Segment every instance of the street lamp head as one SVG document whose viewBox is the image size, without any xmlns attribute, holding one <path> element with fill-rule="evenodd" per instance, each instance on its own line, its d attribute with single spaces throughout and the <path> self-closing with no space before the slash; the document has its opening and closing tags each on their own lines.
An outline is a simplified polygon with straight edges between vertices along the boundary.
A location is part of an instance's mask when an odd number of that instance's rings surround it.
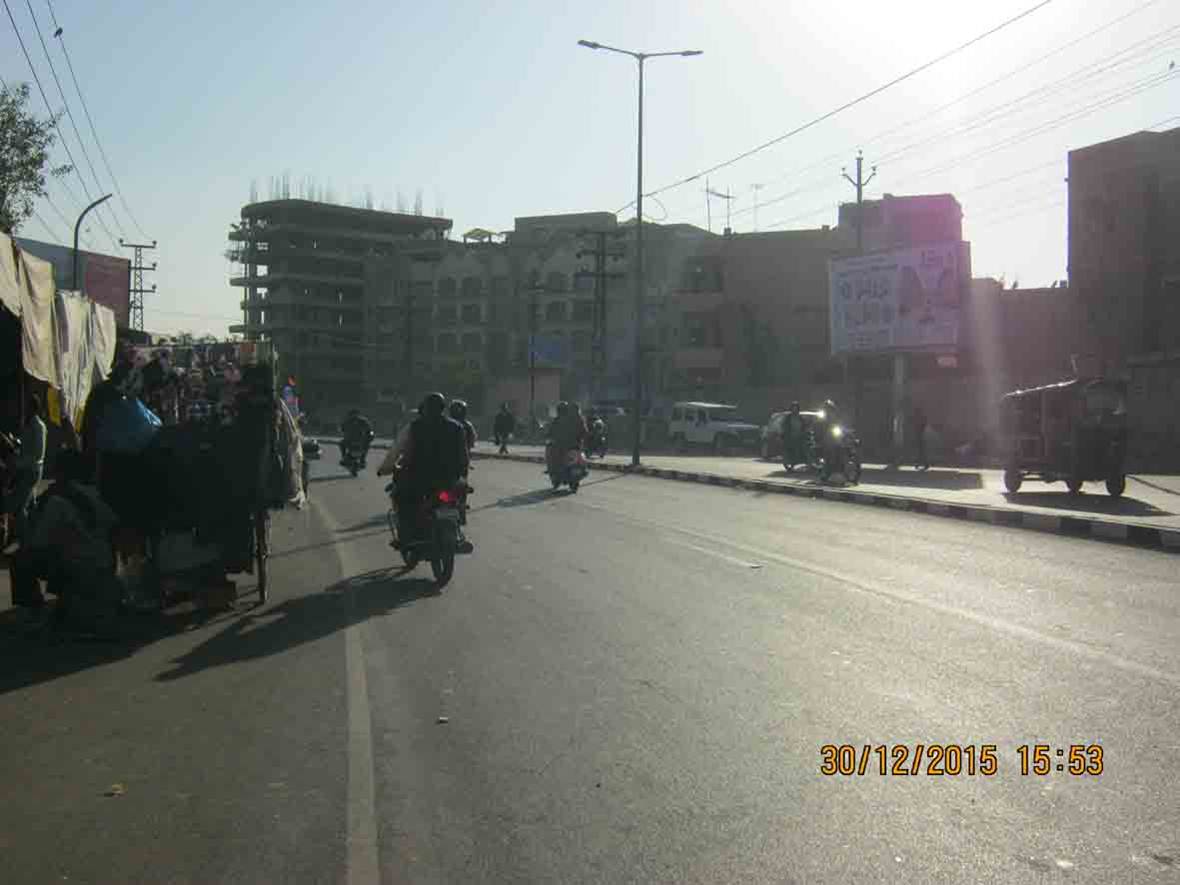
<svg viewBox="0 0 1180 885">
<path fill-rule="evenodd" d="M 578 45 L 588 48 L 593 49 L 597 49 L 601 48 L 601 44 L 594 42 L 586 40 L 579 40 Z"/>
<path fill-rule="evenodd" d="M 697 50 L 691 50 L 687 51 L 684 51 L 679 54 L 682 56 L 688 57 L 691 56 L 698 56 L 703 54 L 703 51 Z"/>
</svg>

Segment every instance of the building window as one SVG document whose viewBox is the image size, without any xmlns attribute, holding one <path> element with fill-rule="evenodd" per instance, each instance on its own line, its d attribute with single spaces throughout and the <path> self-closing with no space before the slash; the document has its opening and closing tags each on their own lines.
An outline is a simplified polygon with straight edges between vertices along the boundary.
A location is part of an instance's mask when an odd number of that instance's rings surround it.
<svg viewBox="0 0 1180 885">
<path fill-rule="evenodd" d="M 457 352 L 458 344 L 456 335 L 449 333 L 445 333 L 438 336 L 437 343 L 437 352 L 441 354 L 448 354 Z"/>
<path fill-rule="evenodd" d="M 480 334 L 476 333 L 468 333 L 463 335 L 462 340 L 462 345 L 464 353 L 479 353 L 482 349 L 482 338 Z"/>
<path fill-rule="evenodd" d="M 480 305 L 476 304 L 468 304 L 462 306 L 462 319 L 464 323 L 479 324 L 482 320 Z"/>
<path fill-rule="evenodd" d="M 573 315 L 573 320 L 577 322 L 592 322 L 594 315 L 594 302 L 589 300 L 579 300 L 574 302 Z"/>
<path fill-rule="evenodd" d="M 438 293 L 439 297 L 447 298 L 455 296 L 457 287 L 454 277 L 442 277 L 438 283 Z"/>
<path fill-rule="evenodd" d="M 462 281 L 462 293 L 463 297 L 468 298 L 478 297 L 482 290 L 482 282 L 480 278 L 475 276 L 467 276 Z"/>
<path fill-rule="evenodd" d="M 566 318 L 566 304 L 562 301 L 553 301 L 548 304 L 545 309 L 545 319 L 549 322 L 563 322 Z"/>
<path fill-rule="evenodd" d="M 563 292 L 567 290 L 567 278 L 562 272 L 553 271 L 548 274 L 546 278 L 546 290 L 553 292 Z"/>
<path fill-rule="evenodd" d="M 439 325 L 448 326 L 457 324 L 457 309 L 453 306 L 445 306 L 437 308 L 437 321 Z"/>
</svg>

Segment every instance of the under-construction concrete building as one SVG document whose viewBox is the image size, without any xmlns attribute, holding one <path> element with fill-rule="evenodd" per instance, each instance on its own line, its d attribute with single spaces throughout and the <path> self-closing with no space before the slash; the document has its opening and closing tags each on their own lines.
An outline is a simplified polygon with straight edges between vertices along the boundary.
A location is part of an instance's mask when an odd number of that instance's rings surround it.
<svg viewBox="0 0 1180 885">
<path fill-rule="evenodd" d="M 244 289 L 242 324 L 230 328 L 250 340 L 272 340 L 280 355 L 282 372 L 295 375 L 311 414 L 334 420 L 348 406 L 369 407 L 381 397 L 382 379 L 400 371 L 396 353 L 380 349 L 378 342 L 392 337 L 396 326 L 414 320 L 408 316 L 396 322 L 392 308 L 399 278 L 410 284 L 410 274 L 395 271 L 419 252 L 426 255 L 442 246 L 453 223 L 448 219 L 364 209 L 298 199 L 282 199 L 248 204 L 242 208 L 239 222 L 230 226 L 228 257 L 242 268 L 230 279 L 231 285 Z"/>
</svg>

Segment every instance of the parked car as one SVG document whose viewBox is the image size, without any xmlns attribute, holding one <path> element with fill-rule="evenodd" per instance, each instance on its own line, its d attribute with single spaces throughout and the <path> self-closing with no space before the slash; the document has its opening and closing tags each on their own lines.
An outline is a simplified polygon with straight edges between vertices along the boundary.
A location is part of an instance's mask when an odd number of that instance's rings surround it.
<svg viewBox="0 0 1180 885">
<path fill-rule="evenodd" d="M 689 446 L 707 446 L 719 455 L 740 449 L 757 450 L 760 438 L 760 426 L 741 417 L 737 406 L 733 405 L 699 402 L 678 402 L 673 405 L 668 425 L 670 438 L 674 445 L 681 450 Z"/>
<path fill-rule="evenodd" d="M 784 452 L 784 441 L 785 419 L 789 412 L 784 411 L 773 413 L 761 430 L 761 446 L 760 455 L 763 460 L 779 460 Z M 819 416 L 819 412 L 813 411 L 801 411 L 800 414 L 804 421 L 805 427 L 810 428 Z"/>
</svg>

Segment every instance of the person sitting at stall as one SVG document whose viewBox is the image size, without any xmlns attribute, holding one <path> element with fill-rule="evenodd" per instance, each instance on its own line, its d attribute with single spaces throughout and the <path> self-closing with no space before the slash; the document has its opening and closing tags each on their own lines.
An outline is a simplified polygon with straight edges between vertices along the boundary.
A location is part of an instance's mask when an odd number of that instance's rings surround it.
<svg viewBox="0 0 1180 885">
<path fill-rule="evenodd" d="M 54 459 L 54 482 L 31 519 L 27 539 L 13 559 L 11 568 L 13 605 L 43 608 L 45 603 L 37 579 L 48 579 L 48 591 L 58 596 L 59 611 L 89 607 L 94 615 L 113 614 L 122 599 L 121 587 L 116 576 L 112 534 L 119 518 L 93 486 L 86 482 L 87 464 L 80 453 L 64 448 Z"/>
<path fill-rule="evenodd" d="M 41 482 L 47 445 L 47 428 L 41 416 L 42 409 L 40 396 L 35 392 L 29 392 L 26 401 L 26 420 L 21 432 L 19 453 L 9 462 L 10 490 L 3 496 L 3 510 L 14 517 L 14 531 L 18 540 L 23 539 L 27 527 L 28 515 L 34 499 L 37 486 Z"/>
</svg>

